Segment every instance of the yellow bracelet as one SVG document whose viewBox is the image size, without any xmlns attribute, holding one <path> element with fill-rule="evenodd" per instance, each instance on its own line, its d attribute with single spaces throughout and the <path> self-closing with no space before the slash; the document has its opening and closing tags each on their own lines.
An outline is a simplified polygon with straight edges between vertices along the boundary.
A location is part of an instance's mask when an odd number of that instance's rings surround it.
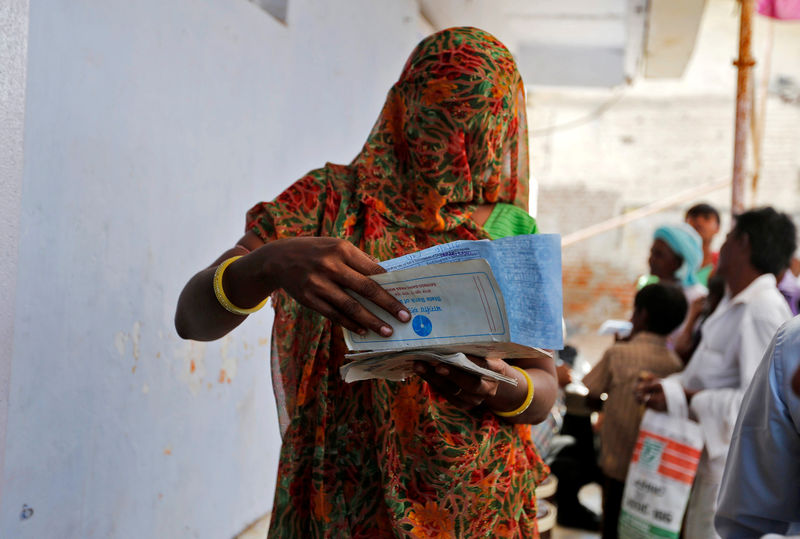
<svg viewBox="0 0 800 539">
<path fill-rule="evenodd" d="M 251 314 L 261 309 L 266 303 L 268 298 L 266 298 L 256 306 L 248 309 L 243 309 L 236 306 L 229 300 L 224 291 L 222 281 L 225 269 L 233 262 L 242 257 L 239 255 L 227 259 L 218 266 L 215 272 L 213 282 L 213 286 L 216 297 L 221 306 L 231 313 L 243 316 Z"/>
<path fill-rule="evenodd" d="M 525 370 L 516 366 L 512 366 L 512 368 L 519 370 L 525 378 L 528 384 L 526 397 L 522 404 L 518 408 L 511 411 L 504 412 L 502 411 L 492 410 L 495 414 L 501 417 L 515 417 L 525 412 L 532 403 L 534 395 L 534 387 L 531 378 Z"/>
</svg>

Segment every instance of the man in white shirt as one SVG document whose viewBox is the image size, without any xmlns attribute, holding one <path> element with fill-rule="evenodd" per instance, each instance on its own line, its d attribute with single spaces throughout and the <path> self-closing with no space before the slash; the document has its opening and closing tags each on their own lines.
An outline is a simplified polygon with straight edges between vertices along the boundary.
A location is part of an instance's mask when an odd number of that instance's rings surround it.
<svg viewBox="0 0 800 539">
<path fill-rule="evenodd" d="M 778 331 L 744 398 L 734 432 L 720 491 L 719 506 L 715 521 L 718 532 L 727 539 L 759 537 L 768 533 L 789 534 L 800 533 L 800 490 L 796 481 L 800 475 L 800 387 L 792 388 L 793 375 L 800 383 L 800 317 L 795 317 Z"/>
<path fill-rule="evenodd" d="M 777 289 L 775 275 L 787 267 L 796 247 L 796 228 L 789 217 L 769 207 L 745 212 L 737 217 L 735 227 L 728 235 L 721 249 L 717 272 L 726 282 L 726 295 L 703 325 L 701 339 L 685 370 L 666 379 L 641 382 L 637 390 L 640 400 L 652 408 L 674 414 L 684 414 L 700 423 L 706 440 L 687 509 L 684 536 L 688 539 L 706 539 L 717 537 L 713 521 L 717 495 L 734 426 L 743 395 L 776 330 L 792 316 L 786 301 Z"/>
</svg>

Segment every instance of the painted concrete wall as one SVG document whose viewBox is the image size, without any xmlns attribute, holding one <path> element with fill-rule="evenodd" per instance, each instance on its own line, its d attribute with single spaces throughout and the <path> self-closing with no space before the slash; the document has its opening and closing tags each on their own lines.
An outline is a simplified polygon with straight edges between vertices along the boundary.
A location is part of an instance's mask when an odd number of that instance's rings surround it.
<svg viewBox="0 0 800 539">
<path fill-rule="evenodd" d="M 30 4 L 24 154 L 20 197 L 0 201 L 0 212 L 15 237 L 5 238 L 0 279 L 3 301 L 3 360 L 13 351 L 0 513 L 0 537 L 230 537 L 271 508 L 280 439 L 268 373 L 269 312 L 256 314 L 224 341 L 206 345 L 179 340 L 171 323 L 179 290 L 190 276 L 235 242 L 243 231 L 245 211 L 257 201 L 269 199 L 308 170 L 329 161 L 348 162 L 359 149 L 419 33 L 416 5 L 412 0 L 289 1 L 286 26 L 247 0 L 79 0 L 54 0 Z M 22 103 L 13 108 L 11 127 L 2 122 L 0 148 L 18 143 Z M 4 192 L 13 192 L 16 161 L 0 171 Z M 25 70 L 16 70 L 10 96 L 19 98 Z M 6 301 L 15 291 L 17 304 L 9 311 Z M 4 249 L 19 245 L 18 260 Z M 5 335 L 13 326 L 13 343 Z M 13 2 L 24 11 L 28 2 Z"/>
<path fill-rule="evenodd" d="M 28 23 L 28 0 L 12 0 L 0 5 L 0 64 L 2 71 L 0 78 L 0 307 L 0 381 L 0 470 L 2 470 L 5 453 L 5 441 L 13 348 L 14 312 L 16 293 L 19 235 L 19 224 L 23 168 L 23 136 L 24 130 L 25 78 Z M 5 490 L 0 483 L 0 505 Z"/>
</svg>

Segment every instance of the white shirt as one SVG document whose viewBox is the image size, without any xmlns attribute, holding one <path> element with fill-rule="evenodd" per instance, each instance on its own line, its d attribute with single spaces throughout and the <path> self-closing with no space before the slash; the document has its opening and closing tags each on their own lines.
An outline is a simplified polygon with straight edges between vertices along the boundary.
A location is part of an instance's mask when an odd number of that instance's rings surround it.
<svg viewBox="0 0 800 539">
<path fill-rule="evenodd" d="M 748 538 L 770 533 L 800 533 L 800 398 L 791 391 L 791 378 L 800 365 L 800 317 L 795 317 L 778 331 L 744 398 L 735 428 L 722 483 L 715 522 L 718 532 L 725 538 Z"/>
<path fill-rule="evenodd" d="M 690 307 L 695 300 L 706 297 L 708 294 L 708 290 L 703 284 L 693 284 L 682 288 L 688 306 Z M 674 349 L 674 345 L 679 336 L 683 333 L 688 319 L 689 313 L 687 308 L 687 313 L 684 319 L 678 327 L 669 335 L 668 340 L 670 344 L 670 349 Z"/>
<path fill-rule="evenodd" d="M 775 277 L 769 273 L 760 276 L 734 297 L 726 295 L 703 326 L 701 340 L 685 370 L 662 381 L 670 410 L 686 407 L 675 402 L 675 395 L 683 396 L 683 391 L 667 390 L 669 384 L 691 390 L 700 390 L 692 399 L 688 413 L 701 424 L 705 439 L 705 450 L 698 469 L 698 475 L 717 483 L 721 480 L 725 458 L 742 398 L 766 349 L 778 328 L 792 316 L 785 300 L 777 289 Z"/>
</svg>

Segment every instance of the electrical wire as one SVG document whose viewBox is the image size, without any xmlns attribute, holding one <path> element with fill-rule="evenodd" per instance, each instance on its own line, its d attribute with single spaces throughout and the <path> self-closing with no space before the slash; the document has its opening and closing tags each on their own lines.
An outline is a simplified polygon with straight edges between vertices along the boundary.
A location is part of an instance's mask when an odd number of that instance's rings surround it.
<svg viewBox="0 0 800 539">
<path fill-rule="evenodd" d="M 600 105 L 592 112 L 582 117 L 561 124 L 557 124 L 543 128 L 530 130 L 529 137 L 538 137 L 547 135 L 559 131 L 571 129 L 581 126 L 598 119 L 606 112 L 620 101 L 625 95 L 625 87 L 621 87 L 615 95 Z"/>
</svg>

